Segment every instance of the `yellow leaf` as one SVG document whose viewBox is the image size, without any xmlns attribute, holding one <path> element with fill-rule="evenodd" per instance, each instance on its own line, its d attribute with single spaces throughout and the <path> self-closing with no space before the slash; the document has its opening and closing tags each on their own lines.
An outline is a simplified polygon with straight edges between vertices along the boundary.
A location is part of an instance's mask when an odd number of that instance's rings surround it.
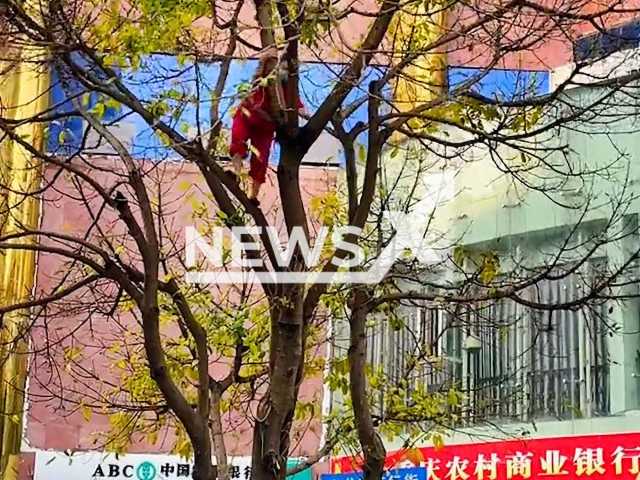
<svg viewBox="0 0 640 480">
<path fill-rule="evenodd" d="M 91 420 L 92 415 L 92 411 L 91 407 L 83 405 L 82 406 L 82 413 L 84 418 L 87 422 Z"/>
<path fill-rule="evenodd" d="M 366 150 L 364 145 L 360 143 L 359 147 L 358 156 L 360 161 L 364 161 L 366 158 Z"/>
<path fill-rule="evenodd" d="M 192 186 L 192 182 L 188 181 L 184 181 L 180 183 L 179 183 L 178 187 L 177 187 L 180 192 L 184 192 L 186 191 Z"/>
<path fill-rule="evenodd" d="M 437 433 L 433 435 L 432 442 L 436 451 L 437 451 L 443 448 L 444 444 L 443 437 L 439 434 Z"/>
<path fill-rule="evenodd" d="M 103 117 L 106 111 L 106 107 L 104 103 L 98 103 L 94 108 L 95 114 L 99 117 Z"/>
</svg>

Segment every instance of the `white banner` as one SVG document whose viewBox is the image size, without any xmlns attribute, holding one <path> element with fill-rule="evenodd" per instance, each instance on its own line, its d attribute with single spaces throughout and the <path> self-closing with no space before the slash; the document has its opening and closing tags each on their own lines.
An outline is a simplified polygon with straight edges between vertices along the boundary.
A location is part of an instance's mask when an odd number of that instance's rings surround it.
<svg viewBox="0 0 640 480">
<path fill-rule="evenodd" d="M 149 454 L 133 454 L 119 455 L 96 452 L 78 452 L 68 455 L 64 453 L 47 451 L 37 451 L 36 455 L 34 480 L 91 480 L 98 479 L 121 480 L 187 480 L 191 478 L 193 466 L 192 460 L 187 460 L 175 455 Z M 251 472 L 251 457 L 230 457 L 230 472 L 232 480 L 249 480 Z"/>
<path fill-rule="evenodd" d="M 99 452 L 76 452 L 68 455 L 62 452 L 50 451 L 36 451 L 34 480 L 92 480 L 96 479 L 121 480 L 187 480 L 192 478 L 193 462 L 175 455 L 153 454 L 134 454 L 118 455 Z M 251 473 L 251 457 L 247 456 L 229 457 L 231 480 L 249 480 Z M 291 480 L 311 480 L 311 474 L 310 469 L 289 478 Z M 288 462 L 289 469 L 304 458 L 290 458 Z"/>
</svg>

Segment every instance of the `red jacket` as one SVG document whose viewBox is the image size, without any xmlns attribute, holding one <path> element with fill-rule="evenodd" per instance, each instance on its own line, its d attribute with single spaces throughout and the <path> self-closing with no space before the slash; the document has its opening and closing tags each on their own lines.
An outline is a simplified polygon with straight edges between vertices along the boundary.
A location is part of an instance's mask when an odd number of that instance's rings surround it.
<svg viewBox="0 0 640 480">
<path fill-rule="evenodd" d="M 264 86 L 260 85 L 253 90 L 249 97 L 242 102 L 239 107 L 236 115 L 243 115 L 251 125 L 258 126 L 273 126 L 273 124 L 264 118 L 259 112 L 259 109 L 271 116 L 272 114 L 272 108 L 271 95 L 268 86 Z M 288 97 L 288 84 L 284 83 L 282 86 L 285 102 Z M 298 94 L 297 99 L 297 105 L 298 109 L 303 108 L 303 105 Z"/>
</svg>

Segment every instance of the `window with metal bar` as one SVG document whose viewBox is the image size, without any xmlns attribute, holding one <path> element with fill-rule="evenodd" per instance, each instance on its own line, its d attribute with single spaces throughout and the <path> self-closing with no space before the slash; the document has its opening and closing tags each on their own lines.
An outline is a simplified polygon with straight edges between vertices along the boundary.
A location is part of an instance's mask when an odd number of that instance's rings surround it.
<svg viewBox="0 0 640 480">
<path fill-rule="evenodd" d="M 462 364 L 457 355 L 460 350 L 462 335 L 461 329 L 453 328 L 453 317 L 446 315 L 443 310 L 428 308 L 420 308 L 409 313 L 403 320 L 403 324 L 392 328 L 387 321 L 380 321 L 369 327 L 368 336 L 368 360 L 374 369 L 383 368 L 388 388 L 402 386 L 408 398 L 413 391 L 420 384 L 431 392 L 446 391 L 451 385 L 459 385 L 462 373 Z M 378 392 L 378 409 L 383 410 L 385 392 Z M 451 351 L 456 356 L 448 356 Z"/>
<path fill-rule="evenodd" d="M 485 306 L 478 306 L 470 314 L 469 334 L 474 335 L 480 340 L 478 350 L 461 352 L 467 367 L 464 377 L 464 389 L 468 392 L 469 403 L 467 417 L 470 422 L 493 419 L 508 419 L 516 421 L 539 419 L 566 419 L 587 416 L 600 416 L 609 414 L 609 365 L 607 345 L 606 308 L 604 303 L 586 305 L 573 309 L 553 309 L 541 311 L 524 307 L 511 300 L 504 300 Z M 579 297 L 584 284 L 577 273 L 558 280 L 544 280 L 523 293 L 532 301 L 550 306 L 564 304 Z"/>
<path fill-rule="evenodd" d="M 609 411 L 609 368 L 607 314 L 606 303 L 582 305 L 578 308 L 538 310 L 525 307 L 511 299 L 466 306 L 453 312 L 429 307 L 417 308 L 405 317 L 403 327 L 394 332 L 384 321 L 376 325 L 377 331 L 370 338 L 370 361 L 375 365 L 382 365 L 392 386 L 407 379 L 409 391 L 420 382 L 431 392 L 443 391 L 452 386 L 460 387 L 467 396 L 462 417 L 469 424 L 485 421 L 524 421 L 536 419 L 564 419 L 608 415 Z M 580 297 L 585 285 L 584 274 L 573 273 L 557 280 L 544 280 L 522 292 L 522 298 L 546 305 L 560 305 Z M 419 360 L 417 368 L 407 361 L 411 357 Z"/>
</svg>

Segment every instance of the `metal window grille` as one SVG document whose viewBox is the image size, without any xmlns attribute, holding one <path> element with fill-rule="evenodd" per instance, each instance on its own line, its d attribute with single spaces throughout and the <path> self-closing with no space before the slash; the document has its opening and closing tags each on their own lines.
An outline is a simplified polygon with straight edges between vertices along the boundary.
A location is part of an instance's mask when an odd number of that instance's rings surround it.
<svg viewBox="0 0 640 480">
<path fill-rule="evenodd" d="M 406 379 L 409 388 L 420 381 L 431 391 L 442 390 L 456 384 L 467 394 L 463 417 L 466 424 L 496 419 L 516 421 L 539 419 L 564 419 L 607 415 L 610 411 L 606 308 L 604 303 L 574 310 L 555 310 L 541 311 L 527 308 L 511 300 L 503 300 L 482 305 L 475 305 L 455 314 L 432 308 L 418 308 L 405 318 L 405 325 L 397 331 L 391 330 L 386 322 L 378 322 L 369 339 L 369 361 L 375 366 L 382 365 L 392 386 Z M 584 283 L 579 275 L 573 274 L 561 280 L 540 282 L 523 293 L 524 298 L 548 305 L 558 305 L 579 297 Z M 434 360 L 423 362 L 420 369 L 407 369 L 407 359 L 411 355 Z M 474 351 L 463 349 L 464 341 L 470 334 L 479 340 L 479 348 Z M 382 409 L 382 393 L 379 400 Z"/>
<path fill-rule="evenodd" d="M 462 330 L 453 327 L 452 318 L 439 309 L 420 308 L 413 311 L 404 320 L 404 324 L 395 331 L 386 321 L 380 321 L 369 327 L 368 334 L 368 361 L 375 370 L 382 367 L 389 387 L 403 385 L 407 396 L 411 394 L 412 390 L 420 383 L 433 393 L 459 382 L 462 374 L 462 365 L 459 355 L 462 338 Z M 380 411 L 383 409 L 385 392 L 378 392 L 377 404 Z M 417 365 L 412 367 L 409 361 L 410 357 L 418 359 Z"/>
<path fill-rule="evenodd" d="M 609 411 L 609 366 L 607 344 L 606 307 L 603 303 L 573 310 L 554 310 L 542 311 L 530 309 L 511 301 L 504 300 L 471 312 L 471 333 L 479 338 L 481 346 L 478 352 L 464 352 L 468 368 L 463 382 L 469 398 L 467 419 L 471 422 L 500 418 L 513 420 L 562 419 L 607 415 Z M 526 293 L 531 300 L 548 305 L 563 304 L 579 297 L 583 285 L 578 275 L 572 275 L 558 281 L 542 281 Z"/>
</svg>

